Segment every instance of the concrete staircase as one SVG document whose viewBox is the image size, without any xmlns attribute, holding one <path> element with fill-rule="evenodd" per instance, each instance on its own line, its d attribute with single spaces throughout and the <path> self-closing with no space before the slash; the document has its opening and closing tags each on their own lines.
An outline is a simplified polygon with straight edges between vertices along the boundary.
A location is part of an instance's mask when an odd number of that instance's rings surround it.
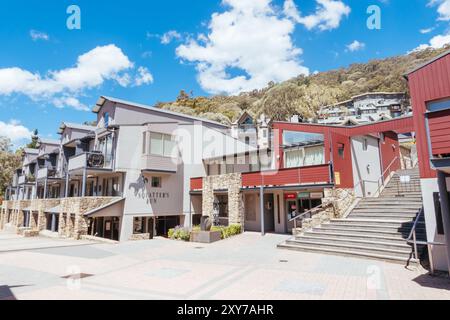
<svg viewBox="0 0 450 320">
<path fill-rule="evenodd" d="M 419 263 L 413 256 L 413 248 L 406 242 L 418 213 L 422 206 L 422 200 L 420 188 L 420 180 L 418 170 L 410 170 L 400 171 L 391 179 L 379 198 L 363 198 L 347 217 L 343 219 L 334 219 L 329 222 L 305 232 L 279 245 L 279 248 L 294 250 L 377 259 L 399 263 Z M 422 218 L 417 227 L 417 234 L 418 240 L 426 240 L 425 224 Z M 407 183 L 401 183 L 399 176 L 408 175 L 412 179 Z"/>
</svg>

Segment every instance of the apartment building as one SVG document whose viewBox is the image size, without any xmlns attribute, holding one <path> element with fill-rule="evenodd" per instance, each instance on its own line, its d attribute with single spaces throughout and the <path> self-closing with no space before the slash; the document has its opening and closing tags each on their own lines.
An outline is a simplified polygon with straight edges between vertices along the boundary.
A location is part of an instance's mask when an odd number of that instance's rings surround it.
<svg viewBox="0 0 450 320">
<path fill-rule="evenodd" d="M 351 125 L 368 123 L 376 121 L 385 120 L 396 118 L 409 113 L 409 104 L 405 93 L 400 93 L 375 92 L 371 93 L 367 93 L 352 97 L 351 99 L 321 108 L 319 116 L 318 123 L 322 124 L 337 125 L 344 125 L 351 126 Z"/>
<path fill-rule="evenodd" d="M 411 71 L 405 76 L 409 83 L 414 114 L 414 122 L 417 139 L 417 150 L 419 162 L 422 195 L 424 204 L 424 212 L 428 243 L 435 270 L 441 270 L 450 271 L 450 207 L 449 203 L 450 181 L 450 57 L 450 50 L 443 54 Z"/>
<path fill-rule="evenodd" d="M 114 98 L 100 97 L 93 109 L 97 117 L 97 127 L 66 123 L 62 123 L 58 132 L 61 137 L 59 143 L 41 140 L 39 150 L 25 150 L 24 165 L 18 178 L 19 193 L 9 195 L 2 207 L 1 225 L 15 228 L 27 235 L 34 235 L 43 231 L 69 237 L 95 236 L 113 240 L 148 239 L 155 235 L 167 235 L 168 229 L 180 225 L 189 226 L 200 221 L 201 205 L 189 197 L 190 177 L 206 175 L 202 159 L 229 150 L 252 150 L 250 146 L 229 135 L 229 127 L 216 122 L 184 115 Z M 25 179 L 30 171 L 38 176 L 36 180 Z"/>
<path fill-rule="evenodd" d="M 343 207 L 336 210 L 343 210 L 358 197 L 373 197 L 380 193 L 380 187 L 390 174 L 401 167 L 399 141 L 398 135 L 413 132 L 413 117 L 402 117 L 394 119 L 352 127 L 286 122 L 271 122 L 271 142 L 268 148 L 242 153 L 229 153 L 203 159 L 206 175 L 191 179 L 191 198 L 201 199 L 203 214 L 208 215 L 214 214 L 222 224 L 242 224 L 245 230 L 265 232 L 290 233 L 294 226 L 295 217 L 328 201 L 339 200 Z"/>
</svg>

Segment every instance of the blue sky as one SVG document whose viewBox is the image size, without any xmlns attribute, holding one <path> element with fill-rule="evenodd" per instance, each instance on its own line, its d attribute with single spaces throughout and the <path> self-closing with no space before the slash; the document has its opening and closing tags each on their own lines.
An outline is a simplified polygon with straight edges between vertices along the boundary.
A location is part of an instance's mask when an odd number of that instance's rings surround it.
<svg viewBox="0 0 450 320">
<path fill-rule="evenodd" d="M 440 46 L 449 41 L 450 0 L 231 0 L 155 1 L 123 0 L 57 1 L 18 0 L 0 2 L 0 135 L 8 135 L 16 146 L 24 142 L 30 130 L 37 128 L 42 136 L 57 138 L 56 131 L 60 121 L 79 122 L 94 120 L 94 114 L 86 110 L 92 106 L 100 95 L 114 96 L 151 105 L 157 102 L 174 100 L 181 89 L 200 95 L 219 93 L 230 94 L 262 86 L 271 80 L 282 81 L 300 73 L 324 71 L 347 66 L 352 63 L 402 54 L 421 46 Z M 81 10 L 81 30 L 69 30 L 66 25 L 67 15 L 66 8 L 75 3 Z M 381 10 L 381 30 L 369 30 L 366 25 L 368 5 L 378 5 Z"/>
</svg>

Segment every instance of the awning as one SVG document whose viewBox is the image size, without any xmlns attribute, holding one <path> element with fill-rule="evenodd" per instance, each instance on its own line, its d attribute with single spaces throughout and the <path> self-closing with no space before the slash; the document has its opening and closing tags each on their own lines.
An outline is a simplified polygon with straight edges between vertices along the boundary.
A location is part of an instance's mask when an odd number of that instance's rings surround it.
<svg viewBox="0 0 450 320">
<path fill-rule="evenodd" d="M 120 198 L 118 199 L 113 201 L 105 205 L 96 208 L 89 211 L 84 214 L 84 216 L 93 217 L 121 217 L 123 214 L 123 202 L 126 198 Z"/>
<path fill-rule="evenodd" d="M 58 205 L 54 207 L 49 209 L 44 210 L 45 213 L 50 213 L 59 214 L 61 211 L 61 207 L 62 206 Z"/>
</svg>

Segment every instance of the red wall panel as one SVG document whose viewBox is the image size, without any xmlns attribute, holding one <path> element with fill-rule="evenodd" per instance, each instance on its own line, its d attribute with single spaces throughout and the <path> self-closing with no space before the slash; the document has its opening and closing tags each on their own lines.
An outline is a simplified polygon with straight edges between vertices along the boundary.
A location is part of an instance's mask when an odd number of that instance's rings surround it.
<svg viewBox="0 0 450 320">
<path fill-rule="evenodd" d="M 429 129 L 430 137 L 433 156 L 444 154 L 450 154 L 450 110 L 444 110 L 446 111 L 436 112 L 428 115 Z"/>
<path fill-rule="evenodd" d="M 414 124 L 417 137 L 417 146 L 420 172 L 422 178 L 432 178 L 436 177 L 436 172 L 430 168 L 430 157 L 428 143 L 427 139 L 425 113 L 427 112 L 426 107 L 426 103 L 430 101 L 442 99 L 450 97 L 450 53 L 412 73 L 408 76 L 412 104 L 414 113 Z"/>
</svg>

